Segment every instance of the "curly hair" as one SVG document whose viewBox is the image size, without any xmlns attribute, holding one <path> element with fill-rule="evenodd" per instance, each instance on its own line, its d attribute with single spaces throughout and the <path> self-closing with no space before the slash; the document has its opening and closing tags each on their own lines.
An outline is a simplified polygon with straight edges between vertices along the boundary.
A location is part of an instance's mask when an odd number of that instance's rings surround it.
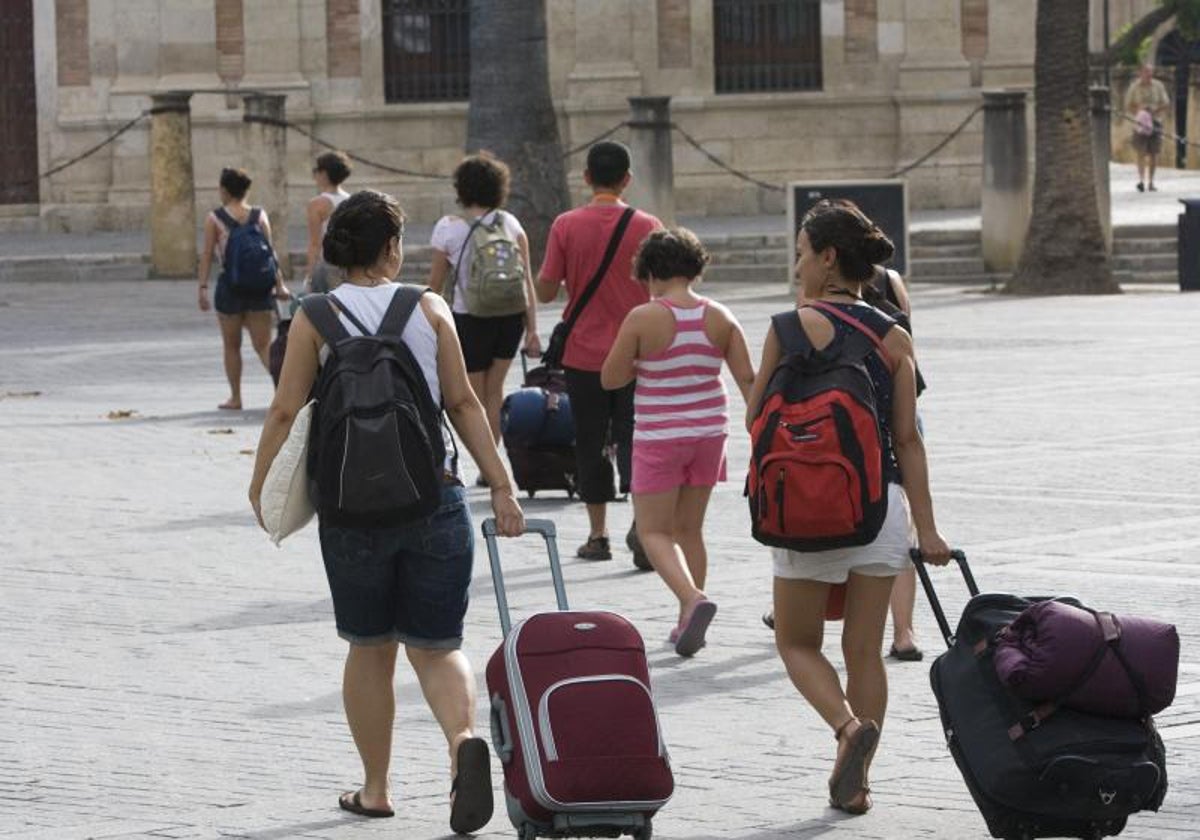
<svg viewBox="0 0 1200 840">
<path fill-rule="evenodd" d="M 510 169 L 505 163 L 487 151 L 481 151 L 463 159 L 452 174 L 458 202 L 462 206 L 474 206 L 490 208 L 501 208 L 507 201 L 510 183 Z"/>
<path fill-rule="evenodd" d="M 344 269 L 368 267 L 375 264 L 392 239 L 403 236 L 405 216 L 400 206 L 392 196 L 372 190 L 363 190 L 353 194 L 342 202 L 330 216 L 322 247 L 324 262 Z"/>
<path fill-rule="evenodd" d="M 652 231 L 641 243 L 634 261 L 634 275 L 640 280 L 647 281 L 653 279 L 664 280 L 676 277 L 697 278 L 709 262 L 710 256 L 694 233 L 683 226 Z"/>
<path fill-rule="evenodd" d="M 865 282 L 873 277 L 875 264 L 884 263 L 894 255 L 894 246 L 889 237 L 850 200 L 826 200 L 819 201 L 806 213 L 801 223 L 801 229 L 806 232 L 814 251 L 821 252 L 831 247 L 835 249 L 840 273 L 847 280 Z"/>
</svg>

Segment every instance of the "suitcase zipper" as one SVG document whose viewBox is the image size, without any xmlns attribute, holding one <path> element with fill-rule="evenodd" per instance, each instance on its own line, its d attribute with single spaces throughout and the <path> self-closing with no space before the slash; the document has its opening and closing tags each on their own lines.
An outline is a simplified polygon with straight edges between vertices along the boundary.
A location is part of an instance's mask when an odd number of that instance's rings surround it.
<svg viewBox="0 0 1200 840">
<path fill-rule="evenodd" d="M 654 714 L 657 737 L 657 756 L 666 757 L 661 728 L 651 692 L 647 686 L 639 680 L 631 676 L 623 674 L 604 674 L 584 677 L 570 678 L 558 681 L 546 689 L 539 703 L 538 717 L 543 747 L 547 761 L 559 761 L 557 749 L 552 730 L 549 712 L 549 699 L 556 690 L 571 685 L 605 682 L 627 682 L 636 685 L 646 694 Z"/>
</svg>

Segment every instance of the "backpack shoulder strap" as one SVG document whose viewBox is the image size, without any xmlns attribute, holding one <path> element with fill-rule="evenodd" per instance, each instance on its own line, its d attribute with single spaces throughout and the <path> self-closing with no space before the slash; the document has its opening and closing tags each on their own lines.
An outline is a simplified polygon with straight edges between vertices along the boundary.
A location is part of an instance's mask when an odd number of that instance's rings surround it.
<svg viewBox="0 0 1200 840">
<path fill-rule="evenodd" d="M 223 207 L 219 207 L 214 211 L 214 215 L 231 231 L 239 226 L 239 224 L 233 216 Z"/>
<path fill-rule="evenodd" d="M 427 288 L 410 284 L 400 284 L 399 288 L 394 293 L 388 308 L 381 323 L 378 335 L 392 337 L 399 339 L 418 305 L 423 295 L 431 290 Z"/>
<path fill-rule="evenodd" d="M 792 309 L 772 316 L 771 323 L 774 330 L 783 355 L 797 355 L 808 356 L 813 352 L 814 348 L 803 328 L 800 321 L 798 310 Z"/>
<path fill-rule="evenodd" d="M 895 321 L 874 308 L 869 311 L 873 314 L 868 316 L 872 322 L 869 326 L 861 320 L 845 313 L 836 307 L 832 306 L 821 301 L 813 301 L 810 306 L 833 318 L 848 324 L 870 340 L 875 350 L 882 358 L 890 371 L 895 369 L 894 363 L 890 354 L 883 343 L 882 338 L 895 325 Z"/>
<path fill-rule="evenodd" d="M 308 294 L 301 298 L 300 303 L 301 308 L 328 346 L 331 348 L 341 341 L 351 336 L 341 323 L 333 303 L 326 294 Z"/>
<path fill-rule="evenodd" d="M 252 207 L 249 215 L 247 219 L 247 225 L 254 227 L 258 225 L 262 210 L 260 207 Z"/>
</svg>

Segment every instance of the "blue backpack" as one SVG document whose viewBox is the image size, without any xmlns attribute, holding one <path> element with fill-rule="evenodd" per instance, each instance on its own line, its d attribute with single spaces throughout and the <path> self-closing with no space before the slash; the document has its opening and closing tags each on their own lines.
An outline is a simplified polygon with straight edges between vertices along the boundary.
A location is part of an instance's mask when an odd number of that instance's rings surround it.
<svg viewBox="0 0 1200 840">
<path fill-rule="evenodd" d="M 261 212 L 260 208 L 252 208 L 245 223 L 240 224 L 223 207 L 214 213 L 229 230 L 229 234 L 224 254 L 223 270 L 232 291 L 240 296 L 259 297 L 269 293 L 274 286 L 279 267 L 273 250 L 258 222 Z"/>
</svg>

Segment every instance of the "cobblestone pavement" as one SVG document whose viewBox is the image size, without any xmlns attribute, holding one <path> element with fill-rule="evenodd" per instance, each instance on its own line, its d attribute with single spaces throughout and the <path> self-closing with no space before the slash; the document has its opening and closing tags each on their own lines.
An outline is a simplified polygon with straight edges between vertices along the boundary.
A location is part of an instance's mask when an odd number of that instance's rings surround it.
<svg viewBox="0 0 1200 840">
<path fill-rule="evenodd" d="M 0 836 L 35 840 L 74 838 L 432 838 L 446 835 L 448 781 L 443 743 L 410 672 L 400 669 L 394 775 L 398 818 L 368 823 L 338 812 L 335 797 L 361 779 L 341 709 L 339 684 L 344 645 L 337 639 L 313 528 L 275 548 L 256 530 L 245 497 L 253 449 L 271 387 L 265 373 L 247 364 L 246 413 L 229 415 L 213 409 L 225 395 L 216 325 L 194 311 L 192 284 L 68 284 L 0 285 L 0 640 Z M 1162 813 L 1136 816 L 1124 837 L 1193 838 L 1200 797 L 1200 614 L 1200 457 L 1196 419 L 1200 412 L 1200 299 L 1160 289 L 1102 298 L 1011 299 L 948 287 L 916 287 L 917 339 L 931 389 L 922 400 L 941 528 L 970 554 L 985 589 L 1073 594 L 1109 609 L 1162 616 L 1177 623 L 1185 646 L 1178 698 L 1160 720 L 1170 755 L 1171 789 Z M 633 569 L 623 548 L 610 564 L 567 560 L 568 589 L 576 604 L 617 608 L 644 632 L 679 788 L 656 822 L 656 834 L 672 838 L 976 838 L 987 833 L 945 748 L 924 665 L 889 663 L 891 714 L 873 775 L 876 809 L 853 820 L 827 809 L 823 793 L 834 742 L 786 679 L 759 616 L 769 597 L 767 552 L 749 539 L 738 475 L 748 453 L 745 435 L 732 435 L 733 480 L 717 489 L 707 530 L 712 560 L 710 594 L 721 606 L 706 649 L 692 661 L 677 660 L 664 643 L 675 612 L 665 586 Z M 539 544 L 531 538 L 504 544 L 514 605 L 525 611 L 552 603 Z M 465 648 L 479 671 L 500 637 L 481 545 Z M 787 304 L 779 289 L 745 285 L 708 291 L 732 304 L 757 349 L 769 315 Z M 528 514 L 556 518 L 567 558 L 586 533 L 583 509 L 554 494 L 527 503 Z M 933 620 L 919 597 L 918 621 L 927 650 L 938 650 Z M 484 836 L 514 836 L 501 808 Z M 611 531 L 624 534 L 631 508 L 613 506 Z M 959 591 L 948 572 L 939 578 L 957 612 Z M 486 491 L 471 490 L 473 509 L 482 517 Z"/>
</svg>

